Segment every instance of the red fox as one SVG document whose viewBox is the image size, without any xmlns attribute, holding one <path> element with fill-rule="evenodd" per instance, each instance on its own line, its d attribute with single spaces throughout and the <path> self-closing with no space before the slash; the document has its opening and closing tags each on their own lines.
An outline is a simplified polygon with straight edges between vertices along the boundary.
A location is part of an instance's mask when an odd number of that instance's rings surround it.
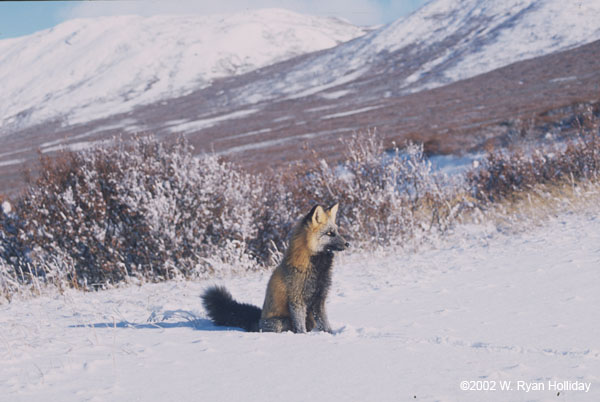
<svg viewBox="0 0 600 402">
<path fill-rule="evenodd" d="M 215 325 L 241 327 L 248 331 L 281 332 L 290 330 L 296 333 L 303 333 L 315 329 L 327 332 L 332 332 L 328 319 L 325 306 L 326 297 L 331 283 L 331 273 L 335 251 L 342 251 L 349 247 L 349 243 L 339 234 L 336 222 L 338 203 L 326 210 L 320 205 L 313 207 L 309 213 L 295 225 L 288 248 L 280 265 L 274 270 L 267 287 L 263 308 L 235 301 L 225 288 L 215 286 L 206 290 L 202 296 L 204 308 Z"/>
</svg>

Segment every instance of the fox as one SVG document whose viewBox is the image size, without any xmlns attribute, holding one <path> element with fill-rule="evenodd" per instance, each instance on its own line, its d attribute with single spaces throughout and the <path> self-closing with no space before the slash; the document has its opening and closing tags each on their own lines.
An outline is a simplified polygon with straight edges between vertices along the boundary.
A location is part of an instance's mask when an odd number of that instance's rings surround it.
<svg viewBox="0 0 600 402">
<path fill-rule="evenodd" d="M 268 282 L 262 309 L 257 306 L 236 301 L 224 286 L 212 286 L 201 295 L 204 308 L 213 323 L 218 326 L 240 327 L 249 332 L 284 332 L 305 333 L 314 330 L 332 333 L 326 309 L 326 300 L 332 280 L 332 270 L 335 252 L 346 250 L 351 245 L 339 233 L 336 220 L 339 204 L 335 204 L 327 209 L 320 205 L 316 205 L 295 224 L 291 232 L 290 243 L 285 252 L 281 263 L 275 268 Z"/>
</svg>

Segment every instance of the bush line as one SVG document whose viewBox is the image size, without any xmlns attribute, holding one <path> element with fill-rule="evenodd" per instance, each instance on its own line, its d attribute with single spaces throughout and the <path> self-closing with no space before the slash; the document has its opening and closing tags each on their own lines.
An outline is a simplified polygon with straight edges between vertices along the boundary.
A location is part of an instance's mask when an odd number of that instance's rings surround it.
<svg viewBox="0 0 600 402">
<path fill-rule="evenodd" d="M 39 293 L 42 286 L 71 287 L 87 290 L 104 288 L 122 282 L 160 281 L 175 278 L 207 277 L 219 273 L 265 269 L 274 265 L 281 256 L 291 224 L 315 203 L 327 204 L 340 201 L 340 229 L 363 249 L 398 245 L 446 232 L 474 209 L 515 197 L 539 184 L 581 180 L 597 181 L 600 164 L 600 145 L 597 125 L 570 142 L 528 152 L 491 151 L 480 163 L 463 174 L 450 178 L 433 170 L 420 145 L 412 144 L 386 151 L 381 140 L 373 133 L 356 134 L 346 141 L 345 160 L 333 167 L 311 153 L 305 169 L 289 169 L 283 172 L 253 175 L 215 155 L 194 156 L 192 148 L 183 138 L 168 146 L 151 137 L 136 138 L 132 141 L 115 139 L 112 145 L 80 152 L 65 152 L 55 158 L 41 157 L 40 177 L 31 181 L 26 192 L 15 201 L 9 211 L 0 210 L 0 293 L 8 300 L 16 293 Z"/>
</svg>

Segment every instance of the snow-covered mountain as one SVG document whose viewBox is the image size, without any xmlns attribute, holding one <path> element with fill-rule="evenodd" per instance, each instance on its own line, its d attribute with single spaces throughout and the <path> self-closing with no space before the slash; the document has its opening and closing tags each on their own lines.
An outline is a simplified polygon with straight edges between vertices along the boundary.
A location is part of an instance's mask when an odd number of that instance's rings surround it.
<svg viewBox="0 0 600 402">
<path fill-rule="evenodd" d="M 489 140 L 510 134 L 506 124 L 555 110 L 568 110 L 576 102 L 598 102 L 600 75 L 600 1 L 588 0 L 565 5 L 559 0 L 433 0 L 411 15 L 375 30 L 358 28 L 339 20 L 310 17 L 274 10 L 219 17 L 120 17 L 73 21 L 29 37 L 0 41 L 0 79 L 4 96 L 0 100 L 0 132 L 3 148 L 0 152 L 0 188 L 18 189 L 22 165 L 36 159 L 36 148 L 45 153 L 64 148 L 78 150 L 121 133 L 151 132 L 161 136 L 184 133 L 199 152 L 213 151 L 225 154 L 244 166 L 260 170 L 267 165 L 303 160 L 298 151 L 306 140 L 335 159 L 340 137 L 376 126 L 388 143 L 409 139 L 425 143 L 430 152 L 451 153 L 480 148 Z"/>
<path fill-rule="evenodd" d="M 219 103 L 224 109 L 282 98 L 295 99 L 316 94 L 332 99 L 347 95 L 367 97 L 374 99 L 404 95 L 462 80 L 518 61 L 570 48 L 600 39 L 600 2 L 590 0 L 567 6 L 561 0 L 433 0 L 414 13 L 366 35 L 367 30 L 333 18 L 312 17 L 281 10 L 265 10 L 233 15 L 209 16 L 109 17 L 68 21 L 54 28 L 25 37 L 0 41 L 0 80 L 3 84 L 3 96 L 0 100 L 0 135 L 50 120 L 58 121 L 63 126 L 86 123 L 95 119 L 131 111 L 134 107 L 186 95 L 210 86 L 218 78 L 238 75 L 300 55 L 324 49 L 298 61 L 233 84 Z M 386 89 L 372 85 L 373 80 L 393 75 L 393 79 L 383 83 Z M 197 116 L 208 115 L 201 104 Z M 214 105 L 206 105 L 214 113 Z"/>
<path fill-rule="evenodd" d="M 66 124 L 75 124 L 101 117 L 130 110 L 135 106 L 183 95 L 208 85 L 217 78 L 240 74 L 302 54 L 331 47 L 364 34 L 365 30 L 335 18 L 314 17 L 276 9 L 269 9 L 238 14 L 207 16 L 163 16 L 149 17 L 129 16 L 71 20 L 52 28 L 28 36 L 0 41 L 0 81 L 2 85 L 2 96 L 0 100 L 0 133 L 10 128 L 24 127 L 50 119 L 61 119 Z"/>
<path fill-rule="evenodd" d="M 434 0 L 415 12 L 363 37 L 307 59 L 275 78 L 264 77 L 240 89 L 239 97 L 255 102 L 286 96 L 296 98 L 317 93 L 326 93 L 328 89 L 370 78 L 375 75 L 387 75 L 400 72 L 400 76 L 387 83 L 389 91 L 375 95 L 397 96 L 436 87 L 478 75 L 518 61 L 570 48 L 600 39 L 600 1 L 591 0 L 567 4 L 561 0 Z M 346 88 L 340 95 L 359 91 Z"/>
</svg>

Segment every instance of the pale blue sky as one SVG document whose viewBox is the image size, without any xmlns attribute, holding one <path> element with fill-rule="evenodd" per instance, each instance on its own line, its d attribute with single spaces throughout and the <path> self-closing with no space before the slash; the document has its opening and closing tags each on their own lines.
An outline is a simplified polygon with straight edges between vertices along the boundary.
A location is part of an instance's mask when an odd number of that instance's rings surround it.
<svg viewBox="0 0 600 402">
<path fill-rule="evenodd" d="M 339 16 L 359 25 L 375 25 L 390 22 L 413 11 L 426 2 L 426 0 L 219 0 L 180 0 L 162 1 L 139 0 L 135 1 L 54 1 L 40 2 L 18 1 L 0 2 L 0 39 L 15 37 L 25 35 L 54 26 L 66 20 L 79 17 L 91 17 L 103 15 L 132 14 L 146 15 L 167 14 L 208 14 L 238 12 L 248 9 L 265 8 L 284 8 L 307 14 Z"/>
</svg>

